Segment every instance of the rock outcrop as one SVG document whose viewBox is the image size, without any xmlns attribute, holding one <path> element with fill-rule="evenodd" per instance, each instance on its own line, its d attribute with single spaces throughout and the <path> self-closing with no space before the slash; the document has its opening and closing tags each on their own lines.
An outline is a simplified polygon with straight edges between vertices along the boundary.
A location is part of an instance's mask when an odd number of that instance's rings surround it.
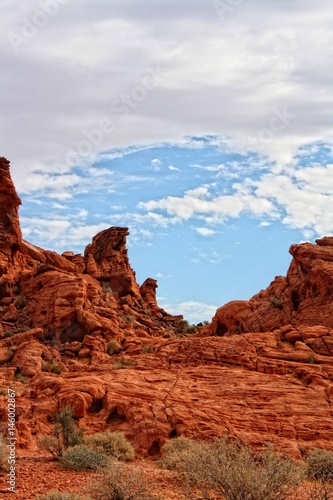
<svg viewBox="0 0 333 500">
<path fill-rule="evenodd" d="M 238 334 L 245 332 L 256 332 L 273 330 L 279 325 L 292 325 L 296 327 L 303 325 L 313 326 L 322 325 L 333 329 L 333 316 L 331 310 L 331 305 L 333 293 L 333 237 L 327 237 L 316 240 L 316 244 L 306 243 L 291 246 L 290 251 L 293 258 L 286 277 L 277 277 L 266 290 L 262 291 L 247 301 L 233 301 L 218 309 L 211 325 L 205 329 L 205 334 L 220 336 Z"/>
<path fill-rule="evenodd" d="M 78 424 L 88 433 L 109 429 L 123 431 L 141 454 L 157 457 L 163 444 L 170 438 L 181 435 L 206 439 L 225 434 L 240 437 L 256 448 L 264 442 L 273 442 L 281 451 L 300 459 L 301 450 L 317 447 L 333 449 L 333 317 L 331 313 L 333 294 L 333 238 L 325 237 L 312 244 L 293 245 L 290 250 L 293 259 L 286 277 L 277 277 L 271 285 L 248 301 L 234 301 L 218 309 L 212 323 L 192 335 L 179 334 L 179 322 L 183 317 L 170 315 L 158 306 L 156 299 L 157 282 L 149 277 L 140 287 L 129 262 L 126 247 L 127 228 L 111 228 L 97 234 L 81 256 L 69 251 L 59 255 L 22 240 L 18 216 L 19 198 L 10 178 L 8 161 L 2 158 L 0 164 L 0 418 L 6 420 L 6 391 L 9 386 L 16 388 L 18 447 L 36 450 L 36 437 L 52 432 L 52 415 L 68 403 L 73 407 Z"/>
</svg>

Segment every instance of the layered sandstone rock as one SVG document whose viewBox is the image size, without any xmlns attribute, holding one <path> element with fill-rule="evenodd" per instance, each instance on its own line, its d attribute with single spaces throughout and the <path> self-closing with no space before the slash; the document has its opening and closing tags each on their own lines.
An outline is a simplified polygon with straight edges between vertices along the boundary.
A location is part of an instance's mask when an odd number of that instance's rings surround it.
<svg viewBox="0 0 333 500">
<path fill-rule="evenodd" d="M 327 237 L 316 241 L 316 245 L 305 243 L 291 246 L 290 251 L 293 258 L 286 277 L 277 277 L 266 290 L 262 291 L 247 301 L 234 301 L 227 304 L 218 309 L 211 325 L 205 329 L 205 334 L 222 336 L 250 332 L 267 331 L 272 330 L 279 325 L 322 325 L 333 328 L 333 316 L 331 312 L 331 305 L 333 290 L 333 238 Z"/>
<path fill-rule="evenodd" d="M 36 437 L 52 432 L 52 415 L 68 403 L 73 407 L 78 424 L 88 433 L 109 429 L 124 431 L 140 453 L 156 457 L 166 440 L 179 435 L 207 439 L 225 434 L 238 436 L 258 448 L 265 442 L 272 442 L 285 453 L 300 459 L 300 450 L 316 446 L 333 449 L 333 320 L 331 315 L 333 266 L 333 238 L 326 237 L 313 244 L 293 245 L 290 250 L 293 259 L 286 277 L 278 277 L 268 288 L 247 301 L 234 301 L 220 308 L 212 323 L 190 338 L 178 338 L 175 327 L 181 318 L 168 315 L 156 302 L 157 281 L 149 278 L 139 287 L 128 259 L 126 245 L 127 229 L 113 227 L 97 234 L 81 256 L 69 251 L 59 255 L 22 240 L 18 217 L 19 199 L 10 178 L 8 161 L 0 160 L 0 419 L 6 420 L 6 389 L 10 386 L 17 388 L 17 419 L 18 447 L 36 450 Z"/>
</svg>

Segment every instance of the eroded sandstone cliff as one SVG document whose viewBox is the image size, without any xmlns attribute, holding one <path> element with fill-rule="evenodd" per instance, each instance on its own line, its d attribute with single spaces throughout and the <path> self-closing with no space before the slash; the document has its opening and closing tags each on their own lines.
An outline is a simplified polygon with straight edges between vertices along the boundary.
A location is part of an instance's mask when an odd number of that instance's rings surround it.
<svg viewBox="0 0 333 500">
<path fill-rule="evenodd" d="M 19 199 L 9 173 L 9 162 L 2 158 L 0 162 L 0 406 L 1 419 L 6 420 L 6 388 L 16 388 L 18 444 L 22 448 L 35 449 L 37 436 L 52 432 L 51 416 L 67 403 L 73 406 L 78 424 L 89 433 L 106 429 L 122 430 L 141 453 L 156 456 L 167 439 L 181 435 L 203 438 L 226 434 L 241 437 L 256 447 L 268 441 L 293 457 L 300 457 L 300 450 L 316 446 L 333 449 L 333 319 L 332 314 L 333 238 L 323 238 L 314 245 L 309 243 L 291 246 L 293 260 L 286 277 L 277 277 L 269 287 L 249 300 L 232 302 L 219 309 L 211 324 L 191 336 L 179 335 L 176 328 L 181 317 L 173 317 L 159 307 L 156 301 L 156 281 L 149 278 L 139 287 L 129 263 L 126 247 L 127 228 L 112 227 L 95 236 L 82 255 L 66 252 L 62 255 L 42 249 L 22 240 L 18 216 Z"/>
</svg>

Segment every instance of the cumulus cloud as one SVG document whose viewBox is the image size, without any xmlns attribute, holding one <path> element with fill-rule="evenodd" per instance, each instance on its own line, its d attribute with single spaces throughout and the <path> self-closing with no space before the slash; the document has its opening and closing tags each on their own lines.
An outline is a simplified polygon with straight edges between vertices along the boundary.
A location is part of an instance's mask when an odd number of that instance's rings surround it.
<svg viewBox="0 0 333 500">
<path fill-rule="evenodd" d="M 215 314 L 216 310 L 218 306 L 209 304 L 203 302 L 195 301 L 187 301 L 178 303 L 174 303 L 166 298 L 164 297 L 157 297 L 158 303 L 159 305 L 169 312 L 175 315 L 179 315 L 182 314 L 187 321 L 192 324 L 197 324 L 203 321 L 210 321 Z"/>
</svg>

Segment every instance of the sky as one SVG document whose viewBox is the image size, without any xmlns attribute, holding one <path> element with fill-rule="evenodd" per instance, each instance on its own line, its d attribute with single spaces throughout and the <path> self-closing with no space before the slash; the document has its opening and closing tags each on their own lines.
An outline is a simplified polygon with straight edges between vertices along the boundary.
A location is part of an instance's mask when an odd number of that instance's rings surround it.
<svg viewBox="0 0 333 500">
<path fill-rule="evenodd" d="M 170 312 L 184 315 L 192 324 L 211 319 L 217 307 L 236 299 L 247 299 L 269 285 L 276 275 L 285 275 L 291 260 L 288 246 L 333 233 L 333 12 L 331 0 L 97 0 L 0 0 L 1 65 L 0 88 L 0 154 L 10 159 L 13 179 L 23 202 L 20 212 L 23 236 L 34 244 L 60 252 L 72 250 L 80 254 L 98 231 L 111 226 L 129 226 L 128 246 L 130 261 L 140 284 L 149 276 L 158 280 L 158 303 Z"/>
</svg>

